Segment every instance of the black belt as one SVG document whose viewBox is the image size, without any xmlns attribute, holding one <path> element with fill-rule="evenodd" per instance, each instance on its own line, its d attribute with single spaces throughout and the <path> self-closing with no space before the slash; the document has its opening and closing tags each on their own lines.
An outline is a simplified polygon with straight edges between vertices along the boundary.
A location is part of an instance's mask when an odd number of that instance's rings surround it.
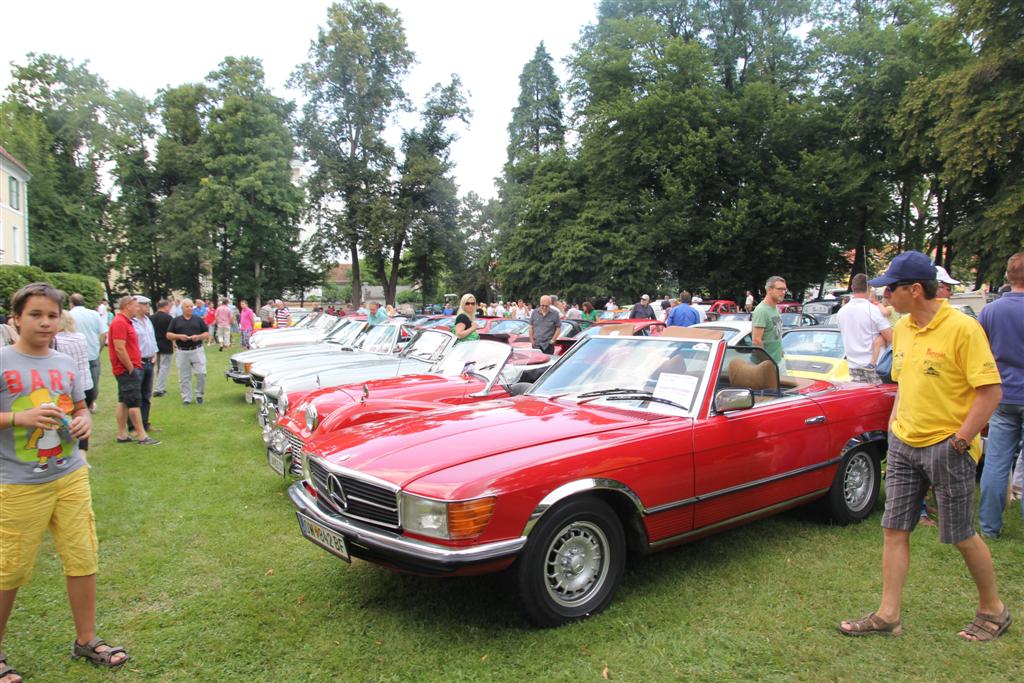
<svg viewBox="0 0 1024 683">
<path fill-rule="evenodd" d="M 189 346 L 187 347 L 179 345 L 178 349 L 182 351 L 194 350 L 202 347 L 201 346 L 201 345 L 196 344 L 198 345 Z"/>
</svg>

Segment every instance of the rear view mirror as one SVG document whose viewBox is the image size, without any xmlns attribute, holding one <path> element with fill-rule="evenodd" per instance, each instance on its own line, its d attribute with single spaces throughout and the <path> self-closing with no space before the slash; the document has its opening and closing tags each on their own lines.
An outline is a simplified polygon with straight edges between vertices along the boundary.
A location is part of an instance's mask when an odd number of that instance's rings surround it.
<svg viewBox="0 0 1024 683">
<path fill-rule="evenodd" d="M 754 398 L 752 390 L 747 388 L 721 389 L 715 396 L 714 404 L 715 410 L 719 413 L 748 409 L 754 407 Z"/>
</svg>

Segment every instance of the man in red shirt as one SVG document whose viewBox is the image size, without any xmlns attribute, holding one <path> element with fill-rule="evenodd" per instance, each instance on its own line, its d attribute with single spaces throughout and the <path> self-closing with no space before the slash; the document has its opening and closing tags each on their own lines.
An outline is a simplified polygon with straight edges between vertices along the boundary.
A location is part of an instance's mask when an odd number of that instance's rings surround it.
<svg viewBox="0 0 1024 683">
<path fill-rule="evenodd" d="M 142 400 L 142 362 L 137 335 L 131 320 L 136 315 L 137 303 L 133 296 L 124 296 L 119 301 L 119 312 L 111 322 L 108 335 L 111 366 L 118 385 L 118 403 L 116 415 L 118 443 L 129 443 L 133 440 L 127 435 L 127 419 L 131 419 L 140 445 L 157 445 L 159 441 L 148 436 L 144 428 L 140 409 Z"/>
</svg>

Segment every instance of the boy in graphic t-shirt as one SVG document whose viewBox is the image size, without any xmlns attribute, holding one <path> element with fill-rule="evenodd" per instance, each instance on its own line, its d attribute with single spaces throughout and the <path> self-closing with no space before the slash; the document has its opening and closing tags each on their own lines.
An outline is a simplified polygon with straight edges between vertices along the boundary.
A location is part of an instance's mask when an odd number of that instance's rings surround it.
<svg viewBox="0 0 1024 683">
<path fill-rule="evenodd" d="M 88 468 L 78 449 L 78 440 L 89 437 L 92 421 L 85 400 L 84 384 L 71 357 L 49 348 L 58 331 L 64 294 L 47 283 L 33 283 L 15 293 L 11 302 L 14 322 L 21 334 L 16 344 L 0 348 L 0 501 L 0 527 L 8 539 L 16 536 L 18 543 L 0 543 L 0 637 L 5 631 L 18 589 L 29 582 L 38 549 L 47 528 L 51 529 L 63 566 L 76 634 L 71 656 L 88 659 L 101 666 L 117 667 L 129 659 L 123 648 L 112 648 L 95 635 L 95 608 L 97 555 Z M 18 675 L 0 653 L 0 680 L 17 680 Z"/>
</svg>

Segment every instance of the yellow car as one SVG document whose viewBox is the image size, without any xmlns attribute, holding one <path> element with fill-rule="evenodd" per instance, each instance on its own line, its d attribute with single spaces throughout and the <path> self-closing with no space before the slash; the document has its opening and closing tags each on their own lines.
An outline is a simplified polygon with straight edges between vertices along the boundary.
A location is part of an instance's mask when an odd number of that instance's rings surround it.
<svg viewBox="0 0 1024 683">
<path fill-rule="evenodd" d="M 851 381 L 850 370 L 846 359 L 841 335 L 838 327 L 817 325 L 791 329 L 784 332 L 782 339 L 785 361 L 786 374 L 796 377 L 834 381 Z"/>
</svg>

